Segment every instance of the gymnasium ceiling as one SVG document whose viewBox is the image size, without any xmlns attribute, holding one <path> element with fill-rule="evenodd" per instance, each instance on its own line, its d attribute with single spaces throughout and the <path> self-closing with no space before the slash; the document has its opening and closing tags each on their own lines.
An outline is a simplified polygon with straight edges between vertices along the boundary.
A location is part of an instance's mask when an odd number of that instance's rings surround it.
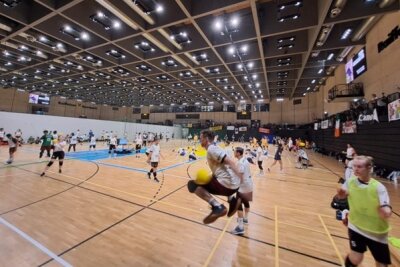
<svg viewBox="0 0 400 267">
<path fill-rule="evenodd" d="M 304 0 L 300 1 L 282 0 L 241 1 L 237 0 L 23 0 L 0 0 L 0 86 L 50 94 L 101 104 L 124 106 L 186 104 L 236 103 L 242 100 L 255 103 L 279 97 L 300 97 L 319 89 L 329 75 L 333 75 L 335 66 L 345 63 L 339 57 L 346 47 L 365 44 L 365 35 L 357 33 L 365 21 L 386 13 L 399 10 L 399 0 Z M 332 18 L 330 13 L 340 10 Z"/>
</svg>

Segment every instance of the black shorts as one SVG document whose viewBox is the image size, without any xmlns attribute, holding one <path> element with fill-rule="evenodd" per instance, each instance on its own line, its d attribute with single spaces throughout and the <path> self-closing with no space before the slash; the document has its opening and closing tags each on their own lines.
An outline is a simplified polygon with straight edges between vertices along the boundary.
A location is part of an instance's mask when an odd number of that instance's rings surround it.
<svg viewBox="0 0 400 267">
<path fill-rule="evenodd" d="M 237 189 L 231 189 L 227 188 L 220 183 L 219 182 L 215 176 L 213 176 L 211 180 L 208 184 L 203 185 L 199 185 L 201 186 L 207 190 L 210 193 L 214 195 L 230 196 L 238 191 L 238 187 Z"/>
<path fill-rule="evenodd" d="M 58 158 L 60 160 L 64 159 L 65 155 L 64 151 L 55 151 L 57 152 L 53 152 L 51 159 L 56 159 Z"/>
<path fill-rule="evenodd" d="M 151 167 L 157 168 L 159 163 L 157 162 L 151 162 Z"/>
<path fill-rule="evenodd" d="M 109 150 L 117 149 L 116 148 L 116 146 L 114 145 L 109 145 Z"/>
<path fill-rule="evenodd" d="M 90 145 L 89 148 L 96 148 L 96 145 Z"/>
<path fill-rule="evenodd" d="M 274 160 L 280 161 L 281 160 L 281 156 L 276 156 L 275 155 Z"/>
<path fill-rule="evenodd" d="M 367 249 L 367 246 L 376 261 L 385 264 L 391 264 L 389 248 L 388 244 L 381 243 L 370 239 L 350 229 L 348 231 L 350 247 L 353 251 L 360 253 L 364 253 Z"/>
<path fill-rule="evenodd" d="M 136 150 L 140 150 L 141 149 L 141 145 L 140 144 L 136 144 Z"/>
<path fill-rule="evenodd" d="M 10 147 L 9 149 L 9 153 L 13 153 L 16 152 L 17 148 L 15 147 Z"/>
</svg>

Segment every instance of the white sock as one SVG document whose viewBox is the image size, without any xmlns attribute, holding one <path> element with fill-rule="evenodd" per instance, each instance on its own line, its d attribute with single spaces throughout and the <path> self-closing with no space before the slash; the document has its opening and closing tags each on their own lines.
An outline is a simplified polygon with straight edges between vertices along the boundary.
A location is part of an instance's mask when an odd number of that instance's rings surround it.
<svg viewBox="0 0 400 267">
<path fill-rule="evenodd" d="M 241 229 L 242 228 L 244 227 L 243 222 L 243 218 L 238 218 L 238 225 Z"/>
</svg>

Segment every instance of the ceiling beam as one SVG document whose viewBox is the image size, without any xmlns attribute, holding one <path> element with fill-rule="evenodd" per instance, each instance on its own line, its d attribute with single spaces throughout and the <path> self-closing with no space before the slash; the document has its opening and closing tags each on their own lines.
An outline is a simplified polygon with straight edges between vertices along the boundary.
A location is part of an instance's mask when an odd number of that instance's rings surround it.
<svg viewBox="0 0 400 267">
<path fill-rule="evenodd" d="M 332 4 L 333 0 L 319 0 L 317 9 L 318 11 L 318 23 L 316 27 L 312 29 L 309 30 L 308 35 L 308 49 L 306 53 L 303 56 L 301 68 L 298 71 L 298 76 L 292 91 L 289 98 L 293 98 L 294 95 L 297 87 L 301 78 L 306 65 L 313 49 L 315 43 L 318 37 L 324 23 L 326 17 L 329 12 L 331 4 Z"/>
</svg>

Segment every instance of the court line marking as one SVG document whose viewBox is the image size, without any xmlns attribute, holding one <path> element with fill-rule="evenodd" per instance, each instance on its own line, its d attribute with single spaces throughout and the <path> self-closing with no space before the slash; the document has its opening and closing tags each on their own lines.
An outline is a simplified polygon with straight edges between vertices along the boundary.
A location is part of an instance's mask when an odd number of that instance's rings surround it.
<svg viewBox="0 0 400 267">
<path fill-rule="evenodd" d="M 68 267 L 72 267 L 72 265 L 63 259 L 58 256 L 43 245 L 18 228 L 1 217 L 0 218 L 0 223 L 1 223 L 16 233 L 20 236 L 27 241 L 46 254 L 61 265 L 61 266 Z"/>
<path fill-rule="evenodd" d="M 276 205 L 274 206 L 275 222 L 275 228 L 274 226 L 275 232 L 274 234 L 275 238 L 275 267 L 279 267 L 279 252 L 278 235 L 278 206 Z"/>
<path fill-rule="evenodd" d="M 280 247 L 280 248 L 296 253 L 319 260 L 325 261 L 331 263 L 335 265 L 339 265 L 338 264 L 331 262 L 328 261 L 324 259 L 318 258 L 315 257 L 304 253 L 289 249 L 284 247 Z M 91 189 L 83 187 L 82 187 L 78 185 L 78 187 L 102 194 L 105 195 L 122 200 L 123 201 L 132 202 L 130 201 L 113 196 L 105 194 L 102 192 L 95 191 Z M 268 245 L 272 245 L 273 247 L 273 244 L 270 244 L 263 241 L 255 240 L 266 244 Z M 151 209 L 159 212 L 166 213 L 166 212 L 155 209 L 149 208 Z M 142 206 L 141 204 L 133 203 L 132 203 L 137 205 Z M 252 239 L 253 241 L 253 239 L 249 237 L 244 237 L 250 239 Z M 58 181 L 65 182 L 61 180 L 60 180 Z M 223 229 L 218 229 L 221 230 Z M 53 177 L 52 179 L 54 179 Z M 56 180 L 58 180 L 57 178 Z M 172 215 L 171 213 L 170 215 Z M 176 216 L 175 214 L 174 216 Z M 224 220 L 223 218 L 222 220 Z"/>
<path fill-rule="evenodd" d="M 213 247 L 204 264 L 203 263 L 203 267 L 207 267 L 209 264 L 217 249 L 222 240 L 223 237 L 227 229 L 230 224 L 230 223 L 234 217 L 235 216 L 231 216 L 227 221 L 216 242 Z"/>
<path fill-rule="evenodd" d="M 147 200 L 155 200 L 151 197 L 148 197 L 128 192 L 111 187 L 83 180 L 82 179 L 67 175 L 63 174 L 60 174 L 59 175 L 63 176 L 83 182 L 82 184 L 87 184 L 96 186 L 102 188 L 117 192 L 128 195 Z M 194 212 L 203 215 L 207 215 L 207 214 L 194 209 L 188 208 L 160 200 L 158 200 L 154 202 L 160 203 L 165 205 L 174 207 Z M 52 171 L 48 171 L 48 172 L 56 174 L 58 173 Z"/>
<path fill-rule="evenodd" d="M 330 233 L 321 215 L 318 216 L 322 224 L 329 239 L 340 261 L 340 263 L 343 267 L 345 263 L 343 259 Z"/>
</svg>

